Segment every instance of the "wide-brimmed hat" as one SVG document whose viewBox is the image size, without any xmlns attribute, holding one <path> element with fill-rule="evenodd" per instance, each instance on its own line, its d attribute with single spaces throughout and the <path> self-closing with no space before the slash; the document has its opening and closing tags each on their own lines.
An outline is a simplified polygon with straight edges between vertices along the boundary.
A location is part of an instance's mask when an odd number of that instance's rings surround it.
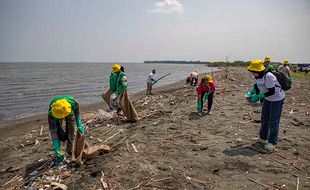
<svg viewBox="0 0 310 190">
<path fill-rule="evenodd" d="M 262 60 L 256 59 L 257 60 L 252 60 L 250 63 L 249 68 L 248 66 L 248 71 L 255 72 L 260 72 L 265 70 L 265 66 L 263 64 Z"/>
<path fill-rule="evenodd" d="M 119 64 L 113 64 L 112 67 L 112 72 L 115 73 L 120 71 L 121 67 L 121 65 Z"/>
<path fill-rule="evenodd" d="M 70 114 L 72 110 L 71 105 L 66 99 L 61 99 L 59 100 L 58 100 L 54 103 L 53 103 L 51 107 L 51 111 L 53 116 L 54 117 L 58 119 L 62 119 L 66 117 Z"/>
</svg>

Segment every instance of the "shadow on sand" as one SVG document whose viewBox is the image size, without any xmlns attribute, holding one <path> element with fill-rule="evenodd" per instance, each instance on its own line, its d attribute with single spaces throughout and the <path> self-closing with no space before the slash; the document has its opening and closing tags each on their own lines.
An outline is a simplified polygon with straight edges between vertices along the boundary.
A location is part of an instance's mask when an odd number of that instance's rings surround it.
<svg viewBox="0 0 310 190">
<path fill-rule="evenodd" d="M 261 153 L 254 149 L 253 148 L 251 145 L 237 145 L 235 146 L 230 147 L 230 149 L 227 149 L 223 151 L 224 154 L 228 156 L 236 156 L 240 155 L 247 156 L 251 157 Z"/>
</svg>

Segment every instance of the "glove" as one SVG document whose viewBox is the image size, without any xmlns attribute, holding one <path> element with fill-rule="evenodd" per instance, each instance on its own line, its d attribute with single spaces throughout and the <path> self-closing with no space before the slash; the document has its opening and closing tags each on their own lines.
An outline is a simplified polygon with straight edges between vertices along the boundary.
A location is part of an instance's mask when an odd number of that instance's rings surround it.
<svg viewBox="0 0 310 190">
<path fill-rule="evenodd" d="M 292 85 L 292 78 L 290 76 L 288 79 L 289 84 Z"/>
<path fill-rule="evenodd" d="M 82 121 L 79 117 L 76 122 L 78 130 L 80 134 L 84 134 L 84 130 L 85 131 L 82 124 Z"/>
<path fill-rule="evenodd" d="M 254 94 L 255 96 L 256 90 L 254 88 L 252 89 L 245 94 L 244 96 L 247 98 L 252 97 Z"/>
<path fill-rule="evenodd" d="M 152 85 L 155 85 L 157 82 L 155 79 L 152 83 Z"/>
<path fill-rule="evenodd" d="M 59 140 L 55 140 L 51 143 L 53 143 L 54 149 L 56 156 L 55 162 L 54 162 L 56 166 L 58 166 L 65 160 L 65 156 L 62 154 L 61 153 L 61 147 L 60 142 Z"/>
<path fill-rule="evenodd" d="M 54 161 L 55 166 L 57 166 L 61 165 L 61 164 L 66 158 L 63 154 L 62 156 L 56 157 L 55 162 Z"/>
<path fill-rule="evenodd" d="M 197 106 L 197 111 L 199 112 L 203 111 L 201 109 L 202 105 L 201 107 L 201 101 L 198 97 Z"/>
<path fill-rule="evenodd" d="M 254 103 L 261 99 L 265 97 L 264 93 L 260 93 L 254 96 L 250 99 L 250 102 Z"/>
</svg>

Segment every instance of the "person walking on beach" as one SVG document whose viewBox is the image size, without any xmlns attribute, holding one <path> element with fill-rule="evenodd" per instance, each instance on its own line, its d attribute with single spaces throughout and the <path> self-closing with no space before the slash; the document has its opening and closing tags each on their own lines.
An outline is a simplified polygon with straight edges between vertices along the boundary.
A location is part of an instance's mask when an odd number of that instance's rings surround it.
<svg viewBox="0 0 310 190">
<path fill-rule="evenodd" d="M 152 92 L 152 86 L 156 83 L 155 76 L 156 71 L 154 68 L 151 73 L 148 75 L 147 82 L 147 95 L 153 95 Z"/>
<path fill-rule="evenodd" d="M 214 93 L 215 89 L 215 85 L 212 79 L 212 76 L 210 75 L 205 75 L 201 80 L 199 84 L 198 83 L 197 92 L 198 97 L 197 104 L 197 110 L 199 115 L 202 115 L 203 109 L 203 101 L 204 99 L 208 101 L 207 114 L 210 115 L 211 115 L 211 110 L 213 102 Z"/>
<path fill-rule="evenodd" d="M 259 134 L 259 138 L 258 142 L 253 145 L 259 148 L 263 148 L 264 150 L 269 152 L 274 150 L 278 142 L 279 127 L 281 115 L 285 97 L 285 92 L 281 87 L 275 75 L 268 71 L 263 64 L 261 60 L 252 60 L 247 70 L 252 73 L 254 77 L 254 89 L 258 88 L 261 93 L 254 96 L 252 99 L 258 99 L 262 96 L 264 97 L 262 109 L 261 114 L 261 126 Z"/>
<path fill-rule="evenodd" d="M 197 70 L 196 70 L 192 72 L 190 77 L 191 79 L 191 86 L 196 86 L 198 82 L 198 78 L 199 74 Z"/>
<path fill-rule="evenodd" d="M 287 78 L 291 81 L 291 76 L 290 78 L 291 71 L 289 67 L 289 63 L 286 59 L 283 63 L 283 65 L 279 66 L 278 71 L 284 73 Z"/>
<path fill-rule="evenodd" d="M 56 96 L 51 102 L 49 106 L 48 113 L 48 118 L 49 128 L 54 149 L 56 158 L 54 163 L 58 167 L 65 159 L 65 153 L 61 149 L 61 142 L 67 141 L 67 152 L 70 156 L 72 153 L 72 145 L 75 135 L 75 131 L 74 124 L 76 122 L 77 130 L 80 134 L 84 134 L 84 130 L 80 114 L 79 104 L 76 99 L 72 96 Z M 62 127 L 62 122 L 65 122 L 65 126 L 66 130 L 64 131 Z"/>
<path fill-rule="evenodd" d="M 110 109 L 113 110 L 113 109 L 117 110 L 117 114 L 121 115 L 121 109 L 119 103 L 119 98 L 124 89 L 126 89 L 128 86 L 127 81 L 127 77 L 124 71 L 124 66 L 122 69 L 122 66 L 118 64 L 114 64 L 112 67 L 112 71 L 110 77 L 110 82 L 109 80 L 110 86 L 110 95 L 111 93 L 110 100 Z"/>
</svg>

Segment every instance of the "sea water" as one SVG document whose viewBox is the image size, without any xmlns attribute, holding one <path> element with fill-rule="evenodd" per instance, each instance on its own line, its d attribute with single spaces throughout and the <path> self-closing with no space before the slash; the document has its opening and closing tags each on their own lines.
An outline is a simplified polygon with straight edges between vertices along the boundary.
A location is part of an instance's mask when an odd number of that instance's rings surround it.
<svg viewBox="0 0 310 190">
<path fill-rule="evenodd" d="M 0 63 L 0 120 L 21 116 L 33 115 L 31 114 L 46 112 L 49 104 L 53 97 L 59 95 L 70 95 L 75 96 L 82 105 L 90 104 L 102 101 L 101 96 L 102 92 L 109 88 L 109 79 L 112 63 L 88 63 L 84 62 L 78 63 L 68 63 L 28 62 L 11 63 Z M 133 63 L 120 63 L 124 66 L 128 79 L 128 92 L 133 93 L 146 89 L 146 80 L 149 73 L 150 73 L 154 67 L 157 71 L 155 78 L 170 73 L 172 74 L 164 78 L 153 87 L 160 86 L 179 81 L 186 78 L 193 70 L 197 69 L 200 73 L 205 72 L 209 72 L 213 69 L 203 65 L 191 64 L 155 64 Z"/>
</svg>

